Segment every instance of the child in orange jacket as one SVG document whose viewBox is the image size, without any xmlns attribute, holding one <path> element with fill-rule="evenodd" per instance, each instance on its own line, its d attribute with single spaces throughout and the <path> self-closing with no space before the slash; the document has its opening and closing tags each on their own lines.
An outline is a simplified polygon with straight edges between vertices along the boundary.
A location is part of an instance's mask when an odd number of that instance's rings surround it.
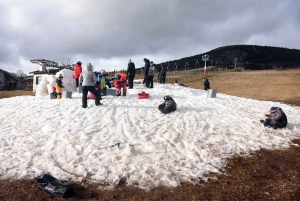
<svg viewBox="0 0 300 201">
<path fill-rule="evenodd" d="M 127 75 L 124 73 L 119 73 L 119 72 L 115 74 L 114 79 L 114 85 L 117 90 L 117 92 L 116 96 L 120 96 L 121 94 L 121 89 L 123 89 L 123 96 L 126 96 L 126 92 L 127 90 L 126 86 L 127 82 Z"/>
<path fill-rule="evenodd" d="M 61 73 L 56 81 L 56 85 L 57 99 L 61 99 L 62 89 L 66 86 L 62 85 L 62 83 L 63 75 L 62 77 Z"/>
</svg>

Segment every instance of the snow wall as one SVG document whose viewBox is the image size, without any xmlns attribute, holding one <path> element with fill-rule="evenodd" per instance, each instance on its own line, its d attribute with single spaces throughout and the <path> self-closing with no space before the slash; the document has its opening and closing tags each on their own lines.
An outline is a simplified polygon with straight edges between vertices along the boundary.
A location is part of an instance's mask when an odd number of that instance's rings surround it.
<svg viewBox="0 0 300 201">
<path fill-rule="evenodd" d="M 38 85 L 38 87 L 36 91 L 36 96 L 46 96 L 53 92 L 51 88 L 56 86 L 56 80 L 59 76 L 61 73 L 63 77 L 63 79 L 62 81 L 65 88 L 63 88 L 63 91 L 70 91 L 75 92 L 76 90 L 76 83 L 74 78 L 73 77 L 74 71 L 67 69 L 63 69 L 55 74 L 55 76 L 53 75 L 43 75 L 42 78 L 41 82 Z"/>
</svg>

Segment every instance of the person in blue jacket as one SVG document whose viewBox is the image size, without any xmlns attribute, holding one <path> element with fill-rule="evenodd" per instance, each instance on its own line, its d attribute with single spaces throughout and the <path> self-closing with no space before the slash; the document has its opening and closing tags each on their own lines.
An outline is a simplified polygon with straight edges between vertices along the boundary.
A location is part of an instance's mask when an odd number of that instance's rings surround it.
<svg viewBox="0 0 300 201">
<path fill-rule="evenodd" d="M 97 77 L 97 81 L 96 83 L 98 84 L 96 84 L 98 88 L 99 88 L 102 95 L 105 96 L 106 96 L 106 84 L 110 89 L 111 87 L 110 79 L 108 77 L 107 79 L 108 73 L 104 70 L 102 69 L 98 75 Z"/>
</svg>

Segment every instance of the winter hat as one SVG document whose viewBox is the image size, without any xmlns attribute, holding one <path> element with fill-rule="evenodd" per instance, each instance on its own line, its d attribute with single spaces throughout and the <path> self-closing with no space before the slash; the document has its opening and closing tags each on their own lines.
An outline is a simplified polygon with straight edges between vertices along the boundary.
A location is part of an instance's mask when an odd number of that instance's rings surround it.
<svg viewBox="0 0 300 201">
<path fill-rule="evenodd" d="M 106 74 L 106 72 L 103 68 L 100 72 L 102 74 Z"/>
<path fill-rule="evenodd" d="M 77 64 L 81 65 L 83 64 L 79 61 L 78 60 Z"/>
<path fill-rule="evenodd" d="M 62 74 L 60 74 L 58 78 L 63 78 Z"/>
<path fill-rule="evenodd" d="M 119 79 L 119 74 L 115 74 L 114 77 L 115 79 Z"/>
<path fill-rule="evenodd" d="M 170 100 L 170 96 L 168 95 L 164 97 L 164 100 Z"/>
<path fill-rule="evenodd" d="M 274 106 L 270 108 L 270 112 L 278 110 L 277 109 L 277 107 L 274 107 Z"/>
</svg>

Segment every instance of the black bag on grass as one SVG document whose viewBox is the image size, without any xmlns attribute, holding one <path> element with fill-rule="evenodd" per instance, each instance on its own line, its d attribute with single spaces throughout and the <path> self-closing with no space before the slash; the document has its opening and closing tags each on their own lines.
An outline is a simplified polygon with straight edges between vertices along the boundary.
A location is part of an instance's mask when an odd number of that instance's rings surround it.
<svg viewBox="0 0 300 201">
<path fill-rule="evenodd" d="M 72 196 L 74 193 L 74 186 L 69 184 L 65 181 L 63 181 L 59 180 L 48 174 L 43 174 L 36 179 L 37 182 L 39 187 L 51 193 L 60 197 L 66 198 Z"/>
</svg>

